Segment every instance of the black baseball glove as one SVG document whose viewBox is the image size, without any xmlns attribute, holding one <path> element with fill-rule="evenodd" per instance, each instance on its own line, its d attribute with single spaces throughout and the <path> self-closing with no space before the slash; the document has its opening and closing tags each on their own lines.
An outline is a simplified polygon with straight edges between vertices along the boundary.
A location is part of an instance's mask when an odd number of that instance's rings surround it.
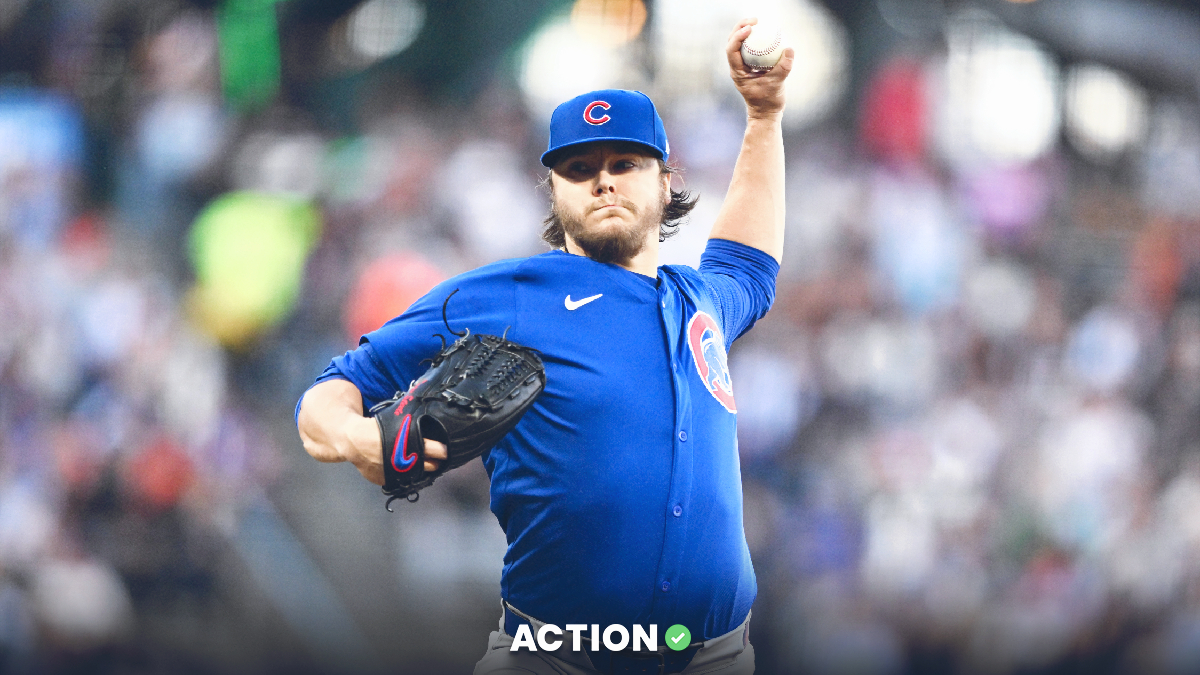
<svg viewBox="0 0 1200 675">
<path fill-rule="evenodd" d="M 371 408 L 380 430 L 383 448 L 384 482 L 383 491 L 389 498 L 384 506 L 389 510 L 392 501 L 402 498 L 415 503 L 420 490 L 432 484 L 437 477 L 472 460 L 493 447 L 513 428 L 545 387 L 545 370 L 536 351 L 508 340 L 503 336 L 451 331 L 447 322 L 447 330 L 458 337 L 434 356 L 430 368 L 404 391 Z M 424 468 L 426 438 L 446 444 L 448 457 L 435 472 L 427 472 Z M 443 320 L 448 301 L 443 304 Z"/>
</svg>

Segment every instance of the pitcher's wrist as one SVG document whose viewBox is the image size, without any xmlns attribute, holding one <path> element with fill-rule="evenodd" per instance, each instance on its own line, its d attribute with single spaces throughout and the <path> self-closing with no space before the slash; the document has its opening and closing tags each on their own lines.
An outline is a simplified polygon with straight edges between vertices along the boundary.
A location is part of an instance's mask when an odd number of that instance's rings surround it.
<svg viewBox="0 0 1200 675">
<path fill-rule="evenodd" d="M 748 124 L 765 125 L 781 125 L 782 121 L 782 109 L 776 110 L 757 110 L 748 106 L 747 111 L 747 120 Z"/>
<path fill-rule="evenodd" d="M 382 443 L 378 425 L 374 418 L 355 416 L 349 420 L 346 432 L 345 444 L 339 449 L 344 459 L 357 465 L 364 459 L 374 458 L 375 462 L 382 462 Z"/>
</svg>

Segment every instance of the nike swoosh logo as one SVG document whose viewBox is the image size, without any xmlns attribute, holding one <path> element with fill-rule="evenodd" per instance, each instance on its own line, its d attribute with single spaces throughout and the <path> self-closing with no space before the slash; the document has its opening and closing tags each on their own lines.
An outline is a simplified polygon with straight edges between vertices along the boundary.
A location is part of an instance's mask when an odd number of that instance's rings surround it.
<svg viewBox="0 0 1200 675">
<path fill-rule="evenodd" d="M 598 294 L 593 296 L 581 299 L 577 301 L 573 301 L 570 295 L 566 296 L 564 303 L 567 310 L 574 310 L 599 298 L 604 294 Z"/>
<path fill-rule="evenodd" d="M 406 472 L 411 469 L 418 457 L 416 453 L 410 453 L 407 447 L 407 441 L 410 427 L 411 415 L 407 415 L 402 423 L 402 427 L 397 435 L 393 451 L 392 463 L 394 468 L 399 472 Z M 399 461 L 396 460 L 399 455 Z"/>
<path fill-rule="evenodd" d="M 673 643 L 677 643 L 683 638 L 683 634 L 682 633 L 674 638 L 670 638 Z"/>
</svg>

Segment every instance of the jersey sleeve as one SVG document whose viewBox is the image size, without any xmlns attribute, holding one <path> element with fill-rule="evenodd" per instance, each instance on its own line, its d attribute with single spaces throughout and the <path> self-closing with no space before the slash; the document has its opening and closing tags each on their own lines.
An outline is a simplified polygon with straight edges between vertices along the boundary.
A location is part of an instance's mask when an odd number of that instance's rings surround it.
<svg viewBox="0 0 1200 675">
<path fill-rule="evenodd" d="M 312 385 L 332 379 L 343 379 L 352 383 L 361 393 L 364 411 L 404 390 L 429 366 L 421 363 L 440 351 L 443 343 L 437 336 L 442 335 L 448 343 L 458 338 L 449 332 L 443 320 L 442 309 L 447 297 L 446 316 L 451 330 L 461 333 L 465 328 L 474 333 L 502 334 L 512 322 L 514 285 L 505 270 L 484 268 L 443 282 L 417 301 L 399 316 L 361 337 L 357 348 L 333 359 Z M 303 395 L 296 406 L 296 422 L 303 399 Z"/>
<path fill-rule="evenodd" d="M 779 264 L 772 256 L 756 248 L 728 240 L 709 239 L 698 270 L 720 314 L 721 327 L 726 339 L 726 348 L 747 331 L 770 309 L 774 301 Z"/>
</svg>

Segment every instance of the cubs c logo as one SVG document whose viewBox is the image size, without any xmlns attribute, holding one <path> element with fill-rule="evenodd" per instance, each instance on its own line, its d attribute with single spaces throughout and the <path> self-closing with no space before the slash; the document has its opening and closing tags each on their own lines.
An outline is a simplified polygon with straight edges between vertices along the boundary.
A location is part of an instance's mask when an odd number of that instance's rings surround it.
<svg viewBox="0 0 1200 675">
<path fill-rule="evenodd" d="M 716 400 L 729 412 L 736 413 L 736 406 L 733 394 L 731 377 L 728 369 L 726 352 L 721 331 L 715 320 L 705 312 L 697 312 L 689 321 L 687 329 L 687 338 L 697 371 L 706 387 Z"/>
<path fill-rule="evenodd" d="M 584 109 L 583 117 L 586 122 L 592 125 L 600 125 L 605 123 L 612 118 L 608 115 L 603 113 L 598 117 L 594 116 L 596 108 L 600 108 L 603 112 L 607 110 L 612 106 L 606 102 L 599 100 L 591 103 Z"/>
<path fill-rule="evenodd" d="M 409 433 L 411 421 L 411 415 L 406 415 L 396 439 L 395 445 L 391 454 L 391 462 L 394 469 L 398 472 L 406 472 L 412 468 L 419 456 L 415 453 L 409 454 L 407 448 L 407 440 Z"/>
</svg>

